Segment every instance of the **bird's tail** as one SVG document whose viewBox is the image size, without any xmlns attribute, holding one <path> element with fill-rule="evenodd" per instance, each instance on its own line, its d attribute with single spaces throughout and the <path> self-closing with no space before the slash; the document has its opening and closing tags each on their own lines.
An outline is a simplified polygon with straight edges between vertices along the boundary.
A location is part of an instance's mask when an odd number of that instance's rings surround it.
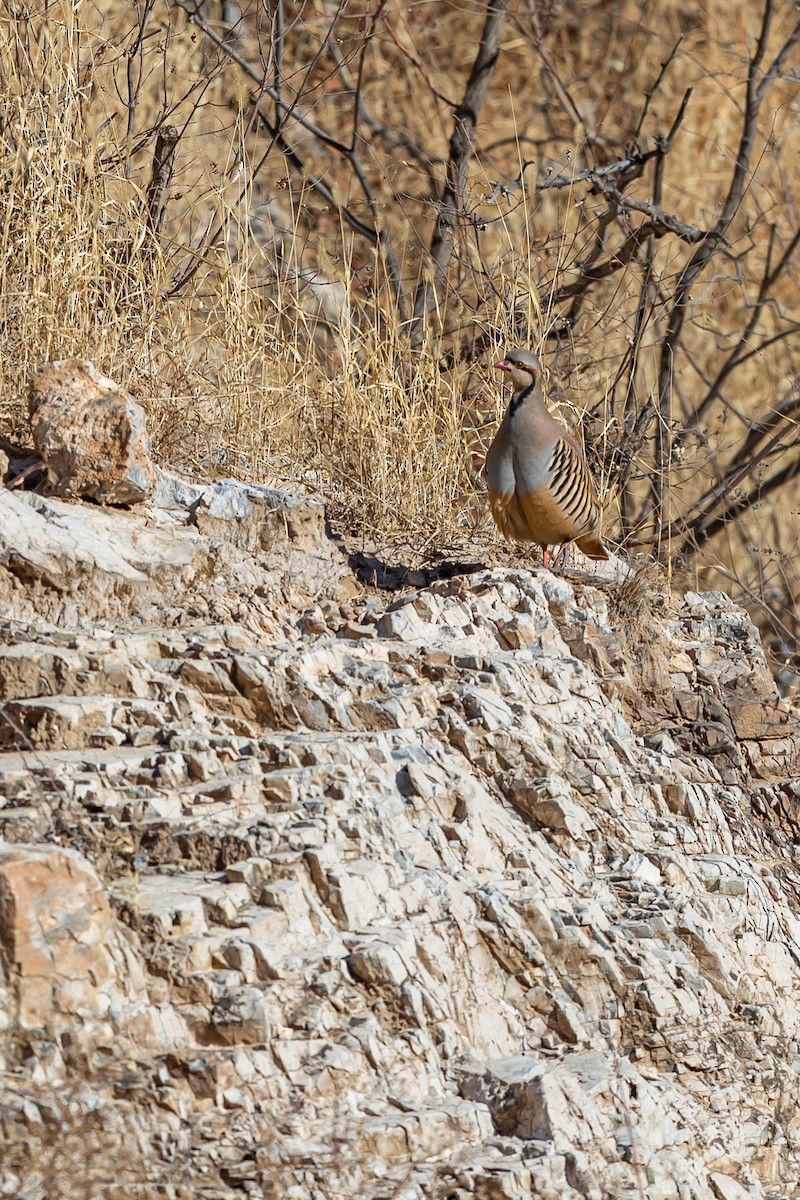
<svg viewBox="0 0 800 1200">
<path fill-rule="evenodd" d="M 575 544 L 588 558 L 598 560 L 607 560 L 609 556 L 598 535 L 594 534 L 589 534 L 575 540 Z"/>
</svg>

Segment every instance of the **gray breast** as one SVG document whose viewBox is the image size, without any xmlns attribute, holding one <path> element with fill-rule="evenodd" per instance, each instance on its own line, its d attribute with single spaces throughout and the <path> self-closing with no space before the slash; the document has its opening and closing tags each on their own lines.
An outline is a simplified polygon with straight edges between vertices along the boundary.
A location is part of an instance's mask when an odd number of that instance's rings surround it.
<svg viewBox="0 0 800 1200">
<path fill-rule="evenodd" d="M 515 446 L 513 457 L 513 468 L 518 494 L 525 495 L 549 485 L 553 446 L 542 449 L 529 445 Z"/>
<path fill-rule="evenodd" d="M 507 416 L 502 423 L 486 457 L 486 478 L 491 489 L 500 494 L 507 494 L 515 490 L 515 478 L 514 455 L 510 440 Z"/>
</svg>

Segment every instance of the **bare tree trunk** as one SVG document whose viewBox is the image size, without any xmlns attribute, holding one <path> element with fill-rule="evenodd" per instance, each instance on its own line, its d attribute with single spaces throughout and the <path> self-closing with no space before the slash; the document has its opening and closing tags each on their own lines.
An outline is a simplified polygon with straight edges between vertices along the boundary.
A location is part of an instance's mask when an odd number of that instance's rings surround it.
<svg viewBox="0 0 800 1200">
<path fill-rule="evenodd" d="M 415 342 L 421 340 L 425 317 L 441 298 L 446 284 L 459 220 L 461 215 L 478 114 L 484 101 L 497 60 L 501 33 L 510 0 L 488 0 L 486 17 L 476 57 L 461 102 L 455 112 L 453 132 L 450 141 L 448 166 L 430 249 L 433 271 L 421 280 L 416 293 L 412 328 Z"/>
</svg>

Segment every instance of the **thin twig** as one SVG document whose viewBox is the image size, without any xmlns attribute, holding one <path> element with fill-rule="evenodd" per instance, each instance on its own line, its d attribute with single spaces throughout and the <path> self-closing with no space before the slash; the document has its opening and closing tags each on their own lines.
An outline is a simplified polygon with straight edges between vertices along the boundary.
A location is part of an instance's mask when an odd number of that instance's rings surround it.
<svg viewBox="0 0 800 1200">
<path fill-rule="evenodd" d="M 568 173 L 553 174 L 548 172 L 536 179 L 534 187 L 537 192 L 556 189 L 572 188 L 581 183 L 590 183 L 603 192 L 614 185 L 614 181 L 619 177 L 620 181 L 616 186 L 616 192 L 620 193 L 636 178 L 642 176 L 645 166 L 653 159 L 657 159 L 667 153 L 684 117 L 692 92 L 691 88 L 685 92 L 669 133 L 657 136 L 655 148 L 646 152 L 635 151 L 618 160 Z M 501 198 L 507 198 L 514 192 L 527 189 L 524 179 L 526 169 L 536 163 L 534 159 L 523 160 L 519 174 L 510 182 L 492 180 L 493 190 L 485 199 L 485 203 L 495 203 Z M 647 212 L 646 202 L 631 203 L 627 197 L 623 197 L 621 202 L 638 211 Z M 695 227 L 679 224 L 682 228 L 691 230 Z"/>
<path fill-rule="evenodd" d="M 666 59 L 661 63 L 658 75 L 652 86 L 645 91 L 645 102 L 642 108 L 637 126 L 633 136 L 634 143 L 638 142 L 653 97 L 662 83 L 668 69 L 675 57 L 683 39 L 682 32 L 678 37 L 672 49 Z"/>
<path fill-rule="evenodd" d="M 126 107 L 127 111 L 125 178 L 130 178 L 131 162 L 131 153 L 135 124 L 135 113 L 143 80 L 144 70 L 143 45 L 145 38 L 147 25 L 156 0 L 145 0 L 143 9 L 139 8 L 137 34 L 127 53 L 126 75 L 127 89 Z"/>
<path fill-rule="evenodd" d="M 795 423 L 800 415 L 800 379 L 797 379 L 782 402 L 773 410 L 767 418 L 754 424 L 750 430 L 743 444 L 737 452 L 737 458 L 749 457 L 754 451 L 760 440 L 781 422 Z"/>
<path fill-rule="evenodd" d="M 718 396 L 727 377 L 758 350 L 752 349 L 742 353 L 744 347 L 749 347 L 752 335 L 760 319 L 774 284 L 782 274 L 800 243 L 800 227 L 795 233 L 774 268 L 771 268 L 771 253 L 775 235 L 774 225 L 770 231 L 770 237 L 765 265 L 756 300 L 752 307 L 748 321 L 737 342 L 702 400 L 686 420 L 683 428 L 676 438 L 676 445 L 682 441 L 687 432 L 695 428 Z M 786 331 L 782 331 L 780 336 L 787 336 Z"/>
<path fill-rule="evenodd" d="M 541 59 L 553 85 L 557 99 L 571 122 L 583 130 L 587 143 L 595 153 L 595 157 L 601 159 L 609 156 L 610 143 L 586 120 L 561 77 L 545 43 L 537 6 L 534 0 L 530 0 L 527 6 L 532 35 L 528 35 L 533 47 Z M 521 26 L 519 20 L 514 21 L 523 33 L 528 33 Z"/>
<path fill-rule="evenodd" d="M 611 256 L 596 266 L 587 266 L 580 264 L 580 275 L 579 279 L 558 289 L 553 294 L 553 303 L 557 303 L 583 292 L 593 283 L 606 278 L 628 265 L 637 250 L 650 238 L 659 239 L 669 233 L 675 232 L 669 226 L 656 222 L 647 222 L 632 232 L 620 248 Z"/>
<path fill-rule="evenodd" d="M 430 77 L 429 71 L 418 55 L 403 45 L 388 16 L 384 14 L 382 19 L 383 23 L 394 43 L 403 56 L 414 66 L 424 80 L 432 94 L 452 109 L 456 109 L 457 103 L 437 89 Z"/>
<path fill-rule="evenodd" d="M 730 519 L 730 512 L 739 512 L 735 504 L 727 505 L 728 498 L 746 477 L 754 472 L 763 462 L 782 454 L 793 446 L 800 444 L 800 435 L 797 431 L 797 422 L 789 418 L 760 449 L 743 457 L 740 449 L 734 456 L 723 478 L 710 488 L 679 517 L 663 526 L 648 536 L 636 538 L 631 545 L 643 545 L 670 541 L 677 536 L 684 536 L 689 540 L 698 536 L 698 532 L 717 519 L 714 515 L 720 504 L 727 504 L 719 528 Z M 783 440 L 792 427 L 795 431 L 795 437 L 788 443 Z M 698 513 L 693 519 L 689 519 L 693 513 Z"/>
<path fill-rule="evenodd" d="M 696 553 L 714 536 L 758 502 L 773 492 L 781 488 L 800 474 L 800 454 L 768 479 L 757 484 L 747 493 L 726 506 L 722 512 L 713 517 L 709 515 L 702 520 L 693 523 L 680 551 L 681 556 L 685 557 Z"/>
</svg>

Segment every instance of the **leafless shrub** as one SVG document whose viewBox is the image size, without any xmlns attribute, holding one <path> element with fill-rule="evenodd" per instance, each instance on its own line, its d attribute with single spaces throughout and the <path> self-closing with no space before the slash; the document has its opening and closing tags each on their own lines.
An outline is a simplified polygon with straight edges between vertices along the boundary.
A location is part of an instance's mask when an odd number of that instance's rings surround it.
<svg viewBox="0 0 800 1200">
<path fill-rule="evenodd" d="M 88 354 L 147 400 L 160 452 L 199 469 L 232 470 L 322 489 L 339 523 L 370 541 L 407 540 L 419 554 L 475 535 L 474 471 L 463 445 L 477 426 L 488 436 L 500 402 L 486 366 L 502 344 L 525 342 L 544 352 L 553 398 L 580 422 L 608 500 L 608 534 L 624 547 L 648 548 L 675 569 L 711 583 L 723 579 L 757 609 L 789 653 L 796 646 L 797 550 L 797 371 L 791 339 L 798 332 L 796 115 L 800 27 L 793 7 L 770 0 L 735 4 L 723 35 L 697 10 L 672 0 L 652 12 L 625 0 L 598 7 L 490 0 L 436 6 L 341 0 L 222 4 L 214 0 L 141 0 L 135 9 L 100 5 L 76 18 L 41 3 L 24 22 L 11 2 L 0 27 L 0 175 L 3 185 L 2 376 L 12 432 L 22 432 L 20 396 L 32 365 L 55 355 Z"/>
</svg>

